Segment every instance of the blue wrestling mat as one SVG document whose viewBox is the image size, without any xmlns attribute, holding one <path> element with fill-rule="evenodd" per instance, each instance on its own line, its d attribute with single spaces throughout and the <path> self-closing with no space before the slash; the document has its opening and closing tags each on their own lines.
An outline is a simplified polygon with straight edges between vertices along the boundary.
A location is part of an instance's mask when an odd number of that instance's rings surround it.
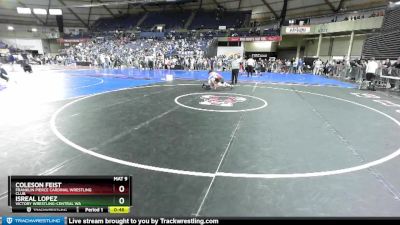
<svg viewBox="0 0 400 225">
<path fill-rule="evenodd" d="M 65 73 L 70 75 L 94 77 L 105 79 L 106 87 L 102 87 L 102 89 L 112 89 L 142 85 L 159 82 L 165 82 L 166 75 L 173 75 L 174 79 L 183 80 L 207 80 L 208 76 L 208 71 L 195 71 L 173 70 L 149 70 L 127 69 L 105 69 L 103 70 L 85 70 L 65 71 Z M 239 75 L 239 82 L 251 82 L 268 83 L 291 84 L 318 86 L 333 86 L 345 88 L 355 88 L 356 85 L 320 76 L 308 74 L 288 74 L 266 73 L 262 73 L 261 75 L 250 77 L 245 74 Z M 227 71 L 225 72 L 218 72 L 224 77 L 226 81 L 230 81 L 231 77 L 231 71 Z M 90 94 L 88 93 L 77 93 L 78 95 L 83 94 Z M 85 90 L 85 92 L 91 92 L 86 90 Z"/>
<path fill-rule="evenodd" d="M 34 78 L 37 82 L 37 88 L 41 89 L 41 92 L 46 92 L 49 87 L 57 90 L 57 97 L 52 99 L 60 100 L 115 90 L 158 83 L 165 83 L 167 75 L 172 75 L 175 80 L 184 80 L 199 81 L 199 85 L 208 78 L 208 71 L 161 70 L 143 70 L 127 68 L 125 69 L 96 69 L 68 70 L 46 73 L 45 75 L 37 73 Z M 345 88 L 356 88 L 354 84 L 344 82 L 319 76 L 308 74 L 287 74 L 263 73 L 256 76 L 249 77 L 244 73 L 238 77 L 238 83 L 266 83 L 294 85 L 317 86 L 331 86 Z M 226 82 L 230 82 L 231 78 L 231 71 L 219 72 L 224 78 Z M 0 90 L 6 88 L 0 86 Z M 48 95 L 53 95 L 53 91 Z"/>
</svg>

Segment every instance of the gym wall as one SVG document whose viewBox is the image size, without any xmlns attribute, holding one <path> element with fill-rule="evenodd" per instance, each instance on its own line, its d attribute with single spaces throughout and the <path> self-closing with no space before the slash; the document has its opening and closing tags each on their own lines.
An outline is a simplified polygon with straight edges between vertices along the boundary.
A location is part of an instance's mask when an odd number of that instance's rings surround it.
<svg viewBox="0 0 400 225">
<path fill-rule="evenodd" d="M 331 38 L 327 37 L 322 39 L 321 47 L 320 52 L 320 57 L 328 59 L 332 57 L 340 57 L 347 56 L 347 53 L 350 40 L 350 36 L 344 36 L 342 37 L 333 37 Z M 351 55 L 352 58 L 358 58 L 361 56 L 363 44 L 367 36 L 363 35 L 361 36 L 355 36 L 354 39 Z M 304 41 L 305 49 L 304 53 L 305 57 L 312 57 L 317 54 L 318 40 L 317 38 L 313 39 L 308 39 Z"/>
</svg>

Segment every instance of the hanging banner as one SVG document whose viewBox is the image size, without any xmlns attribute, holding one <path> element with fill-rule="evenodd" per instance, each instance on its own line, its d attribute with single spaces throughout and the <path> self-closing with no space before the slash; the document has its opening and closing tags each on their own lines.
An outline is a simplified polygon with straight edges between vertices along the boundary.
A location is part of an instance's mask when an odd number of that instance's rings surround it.
<svg viewBox="0 0 400 225">
<path fill-rule="evenodd" d="M 309 26 L 288 26 L 290 27 L 286 27 L 286 34 L 303 34 L 310 33 L 311 31 L 311 27 Z"/>
<path fill-rule="evenodd" d="M 259 58 L 267 59 L 269 56 L 269 52 L 246 52 L 245 54 L 247 58 L 248 58 L 252 57 L 250 58 L 261 59 Z"/>
<path fill-rule="evenodd" d="M 282 37 L 280 36 L 264 36 L 262 37 L 228 37 L 228 41 L 231 42 L 237 42 L 242 41 L 246 42 L 257 41 L 282 41 Z"/>
<path fill-rule="evenodd" d="M 57 42 L 62 44 L 65 43 L 81 43 L 89 41 L 89 38 L 73 39 L 67 39 L 59 38 L 61 39 L 57 39 Z"/>
</svg>

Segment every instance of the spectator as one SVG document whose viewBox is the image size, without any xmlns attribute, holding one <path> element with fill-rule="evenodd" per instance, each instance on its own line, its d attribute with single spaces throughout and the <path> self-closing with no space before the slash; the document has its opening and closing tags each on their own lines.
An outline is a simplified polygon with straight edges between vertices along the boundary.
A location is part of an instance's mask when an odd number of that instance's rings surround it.
<svg viewBox="0 0 400 225">
<path fill-rule="evenodd" d="M 387 73 L 390 74 L 390 70 L 389 69 L 391 68 L 391 64 L 390 59 L 386 59 L 382 64 L 382 68 L 388 70 Z"/>
<path fill-rule="evenodd" d="M 255 63 L 254 59 L 251 57 L 247 60 L 247 77 L 249 77 L 249 73 L 252 77 L 253 74 Z"/>
<path fill-rule="evenodd" d="M 321 59 L 318 58 L 318 59 L 314 61 L 314 65 L 313 74 L 316 75 L 321 75 L 321 71 L 323 67 L 323 61 L 322 63 Z"/>
<path fill-rule="evenodd" d="M 0 78 L 1 78 L 7 81 L 8 83 L 9 79 L 7 76 L 4 75 L 8 75 L 4 68 L 3 69 L 1 62 L 0 65 Z"/>
<path fill-rule="evenodd" d="M 376 62 L 374 57 L 372 57 L 370 61 L 368 61 L 366 69 L 366 80 L 369 81 L 369 86 L 373 88 L 372 89 L 374 88 L 374 84 L 372 84 L 372 82 L 376 75 L 377 69 L 379 68 L 379 64 Z"/>
<path fill-rule="evenodd" d="M 8 59 L 9 63 L 14 64 L 15 63 L 15 59 L 13 55 L 11 54 L 9 54 Z"/>
<path fill-rule="evenodd" d="M 392 66 L 392 76 L 396 76 L 399 77 L 400 75 L 400 58 L 399 56 L 397 60 Z M 393 88 L 391 89 L 394 90 L 399 90 L 400 88 L 400 84 L 399 80 L 396 80 Z"/>
<path fill-rule="evenodd" d="M 303 59 L 299 58 L 298 61 L 297 65 L 298 69 L 297 68 L 297 73 L 302 74 L 303 74 L 303 69 L 304 63 Z"/>
</svg>

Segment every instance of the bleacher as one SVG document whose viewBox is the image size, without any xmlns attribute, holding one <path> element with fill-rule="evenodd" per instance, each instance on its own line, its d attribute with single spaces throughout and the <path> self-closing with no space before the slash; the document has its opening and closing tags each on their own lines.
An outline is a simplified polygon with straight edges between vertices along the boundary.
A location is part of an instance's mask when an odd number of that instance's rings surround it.
<svg viewBox="0 0 400 225">
<path fill-rule="evenodd" d="M 265 30 L 264 30 L 262 34 L 265 36 L 280 36 L 280 30 L 278 29 L 267 29 Z"/>
<path fill-rule="evenodd" d="M 230 28 L 238 28 L 243 27 L 247 18 L 248 18 L 249 14 L 251 15 L 250 11 L 237 12 L 233 12 L 209 11 L 199 10 L 191 23 L 190 29 L 218 29 L 219 26 L 225 26 L 229 29 Z"/>
<path fill-rule="evenodd" d="M 387 32 L 395 31 L 400 29 L 400 7 L 395 7 L 393 8 L 389 8 L 386 12 L 383 24 L 382 31 Z"/>
<path fill-rule="evenodd" d="M 141 28 L 143 28 L 147 29 L 159 24 L 163 24 L 165 25 L 165 29 L 179 29 L 184 28 L 184 26 L 189 17 L 190 17 L 191 13 L 190 11 L 180 11 L 176 12 L 150 12 L 146 18 L 141 25 Z"/>
<path fill-rule="evenodd" d="M 93 25 L 93 29 L 95 30 L 102 31 L 106 31 L 119 29 L 124 30 L 132 28 L 134 28 L 138 22 L 144 15 L 145 14 L 138 14 L 126 15 L 115 18 L 110 17 L 106 18 L 101 18 L 94 23 Z"/>
<path fill-rule="evenodd" d="M 378 59 L 397 59 L 400 55 L 400 6 L 395 7 L 388 7 L 386 11 L 384 20 L 383 25 L 379 32 L 368 37 L 364 45 L 363 52 L 362 54 L 367 58 L 374 57 Z"/>
<path fill-rule="evenodd" d="M 189 27 L 191 29 L 218 29 L 218 25 L 216 17 L 217 17 L 216 11 L 206 11 L 200 10 L 202 11 L 198 11 Z"/>
<path fill-rule="evenodd" d="M 225 26 L 228 28 L 239 28 L 244 27 L 251 16 L 251 11 L 242 11 L 238 12 L 224 11 L 208 11 L 200 10 L 195 13 L 191 23 L 189 20 L 193 12 L 189 11 L 176 11 L 154 12 L 150 12 L 144 17 L 145 13 L 120 16 L 116 18 L 111 17 L 98 19 L 93 25 L 93 30 L 98 31 L 124 30 L 134 28 L 143 17 L 143 20 L 140 25 L 141 30 L 149 31 L 157 25 L 165 25 L 165 30 L 176 29 L 183 29 L 187 24 L 189 29 L 217 29 L 221 26 Z"/>
</svg>

